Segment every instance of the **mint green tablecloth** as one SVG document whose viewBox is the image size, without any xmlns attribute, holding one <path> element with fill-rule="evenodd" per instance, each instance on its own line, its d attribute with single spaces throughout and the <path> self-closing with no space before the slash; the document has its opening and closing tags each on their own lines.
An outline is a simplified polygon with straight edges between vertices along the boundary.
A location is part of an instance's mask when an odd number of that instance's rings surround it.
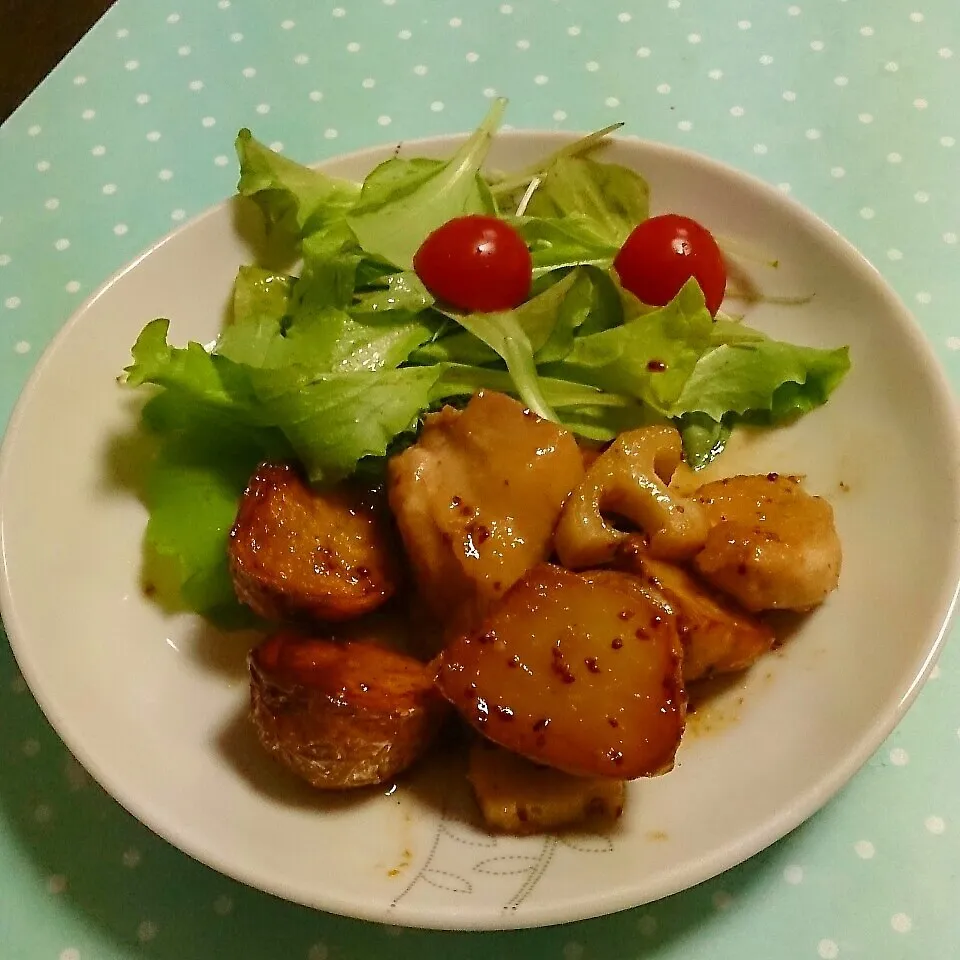
<svg viewBox="0 0 960 960">
<path fill-rule="evenodd" d="M 500 5 L 472 0 L 122 0 L 0 131 L 0 414 L 4 419 L 45 344 L 87 295 L 150 242 L 232 191 L 236 175 L 231 139 L 242 124 L 301 159 L 312 160 L 387 140 L 461 130 L 473 126 L 494 94 L 508 95 L 513 126 L 584 130 L 624 118 L 630 133 L 690 147 L 758 175 L 807 204 L 861 248 L 916 313 L 955 383 L 960 382 L 960 189 L 956 183 L 960 156 L 960 5 L 952 0 L 621 0 L 514 0 Z M 906 722 L 845 791 L 807 825 L 739 869 L 667 901 L 597 921 L 515 934 L 445 934 L 395 930 L 339 919 L 282 902 L 223 878 L 156 839 L 90 782 L 44 721 L 4 644 L 0 650 L 0 959 L 8 960 L 113 960 L 117 958 L 355 960 L 372 957 L 697 960 L 949 958 L 960 956 L 960 648 L 953 644 Z"/>
</svg>

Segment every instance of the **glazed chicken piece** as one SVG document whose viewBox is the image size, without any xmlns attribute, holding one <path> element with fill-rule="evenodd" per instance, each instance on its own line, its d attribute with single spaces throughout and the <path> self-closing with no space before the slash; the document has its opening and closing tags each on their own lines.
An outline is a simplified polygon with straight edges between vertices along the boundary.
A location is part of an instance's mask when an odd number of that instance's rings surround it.
<svg viewBox="0 0 960 960">
<path fill-rule="evenodd" d="M 322 620 L 339 621 L 357 617 L 380 606 L 395 592 L 397 578 L 394 553 L 385 506 L 372 491 L 353 486 L 318 491 L 311 488 L 292 465 L 267 463 L 260 466 L 245 490 L 229 540 L 228 555 L 236 596 L 262 617 L 275 620 L 304 615 Z"/>
<path fill-rule="evenodd" d="M 817 606 L 837 587 L 841 565 L 841 547 L 829 502 L 801 490 L 799 478 L 775 474 L 738 476 L 709 483 L 699 488 L 694 498 L 704 507 L 711 528 L 704 547 L 693 560 L 698 571 L 709 582 L 735 599 L 750 612 L 773 609 L 805 611 Z"/>
<path fill-rule="evenodd" d="M 772 648 L 776 637 L 770 628 L 678 566 L 652 557 L 641 545 L 634 543 L 621 551 L 618 562 L 623 568 L 637 575 L 644 587 L 663 602 L 676 618 L 677 628 L 683 650 L 683 679 L 686 684 L 716 675 L 743 670 Z"/>
<path fill-rule="evenodd" d="M 469 624 L 512 586 L 528 569 L 549 556 L 554 529 L 564 501 L 583 475 L 582 456 L 572 434 L 524 409 L 520 403 L 502 394 L 483 392 L 474 397 L 462 412 L 448 407 L 428 417 L 417 443 L 389 461 L 389 497 L 420 591 L 437 616 L 448 623 Z"/>
<path fill-rule="evenodd" d="M 628 780 L 669 771 L 684 728 L 686 699 L 681 677 L 682 652 L 672 616 L 639 591 L 637 578 L 613 571 L 577 574 L 544 562 L 527 572 L 474 630 L 452 641 L 438 658 L 438 684 L 442 693 L 480 734 L 529 760 L 581 777 Z"/>
<path fill-rule="evenodd" d="M 317 788 L 342 789 L 381 783 L 391 779 L 418 759 L 430 746 L 450 709 L 435 688 L 433 671 L 420 661 L 372 643 L 335 641 L 305 637 L 290 631 L 278 633 L 254 649 L 248 658 L 251 680 L 251 712 L 261 744 L 281 763 Z"/>
</svg>

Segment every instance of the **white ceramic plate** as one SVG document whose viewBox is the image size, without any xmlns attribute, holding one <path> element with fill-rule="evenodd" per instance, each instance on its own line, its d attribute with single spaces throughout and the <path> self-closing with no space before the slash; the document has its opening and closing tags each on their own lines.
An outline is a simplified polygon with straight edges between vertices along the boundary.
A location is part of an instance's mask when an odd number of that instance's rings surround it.
<svg viewBox="0 0 960 960">
<path fill-rule="evenodd" d="M 114 382 L 143 323 L 160 314 L 171 318 L 173 342 L 214 337 L 237 267 L 252 257 L 236 228 L 236 207 L 223 204 L 168 237 L 113 279 L 74 316 L 39 363 L 9 426 L 0 463 L 3 617 L 22 672 L 53 726 L 97 780 L 146 825 L 197 859 L 253 886 L 325 910 L 385 922 L 444 928 L 504 928 L 546 924 L 599 915 L 668 895 L 716 875 L 774 842 L 820 808 L 870 756 L 911 704 L 943 640 L 958 581 L 960 446 L 953 398 L 918 327 L 873 269 L 827 226 L 770 188 L 713 162 L 664 146 L 621 140 L 607 154 L 642 171 L 651 182 L 655 211 L 680 210 L 779 259 L 781 269 L 753 271 L 769 294 L 817 294 L 806 307 L 760 306 L 751 311 L 750 322 L 779 337 L 817 346 L 851 345 L 853 371 L 828 405 L 792 427 L 740 445 L 720 459 L 721 469 L 806 473 L 809 487 L 832 501 L 845 552 L 841 587 L 778 653 L 761 662 L 692 726 L 671 775 L 631 786 L 625 819 L 611 835 L 495 840 L 474 825 L 460 790 L 445 798 L 443 777 L 427 773 L 395 791 L 345 799 L 325 798 L 293 783 L 254 744 L 244 720 L 246 638 L 219 638 L 190 616 L 165 617 L 139 593 L 138 572 L 145 513 L 123 479 L 135 454 L 130 396 Z M 509 170 L 562 143 L 559 134 L 511 133 L 497 138 L 491 164 Z M 392 147 L 346 157 L 325 166 L 340 175 L 361 176 Z M 405 154 L 450 154 L 459 137 L 405 145 Z"/>
</svg>

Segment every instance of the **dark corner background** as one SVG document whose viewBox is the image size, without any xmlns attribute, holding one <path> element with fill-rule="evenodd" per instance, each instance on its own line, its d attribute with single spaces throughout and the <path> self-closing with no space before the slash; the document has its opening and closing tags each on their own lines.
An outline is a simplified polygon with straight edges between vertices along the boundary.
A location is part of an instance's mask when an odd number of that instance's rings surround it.
<svg viewBox="0 0 960 960">
<path fill-rule="evenodd" d="M 113 0 L 0 0 L 0 122 L 5 121 L 9 116 L 112 4 Z"/>
</svg>

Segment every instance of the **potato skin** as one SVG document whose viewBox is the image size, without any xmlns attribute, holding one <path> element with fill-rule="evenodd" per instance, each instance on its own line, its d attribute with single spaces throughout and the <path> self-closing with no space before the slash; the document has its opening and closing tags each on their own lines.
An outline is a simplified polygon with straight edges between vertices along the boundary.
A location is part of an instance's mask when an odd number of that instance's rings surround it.
<svg viewBox="0 0 960 960">
<path fill-rule="evenodd" d="M 433 670 L 413 658 L 371 644 L 308 638 L 291 631 L 282 631 L 253 649 L 248 659 L 251 682 L 251 713 L 261 743 L 277 760 L 318 789 L 345 789 L 382 783 L 403 772 L 429 748 L 449 711 L 434 685 Z"/>
<path fill-rule="evenodd" d="M 522 577 L 476 629 L 454 640 L 438 658 L 438 683 L 443 693 L 478 733 L 533 761 L 579 776 L 628 780 L 669 771 L 684 728 L 686 698 L 681 677 L 681 648 L 672 617 L 628 585 L 635 579 L 606 570 L 598 580 L 541 563 Z"/>
<path fill-rule="evenodd" d="M 477 738 L 471 746 L 468 775 L 486 825 L 492 829 L 512 834 L 525 835 L 556 830 L 576 825 L 588 819 L 613 821 L 622 815 L 625 796 L 624 782 L 607 778 L 588 778 L 576 777 L 555 769 L 535 764 L 516 754 L 497 746 L 485 738 Z"/>
<path fill-rule="evenodd" d="M 334 622 L 351 619 L 377 608 L 395 592 L 397 584 L 396 562 L 386 509 L 368 489 L 341 487 L 316 492 L 290 464 L 263 463 L 257 470 L 245 491 L 229 538 L 228 555 L 232 578 L 238 598 L 267 620 L 305 617 Z"/>
</svg>

